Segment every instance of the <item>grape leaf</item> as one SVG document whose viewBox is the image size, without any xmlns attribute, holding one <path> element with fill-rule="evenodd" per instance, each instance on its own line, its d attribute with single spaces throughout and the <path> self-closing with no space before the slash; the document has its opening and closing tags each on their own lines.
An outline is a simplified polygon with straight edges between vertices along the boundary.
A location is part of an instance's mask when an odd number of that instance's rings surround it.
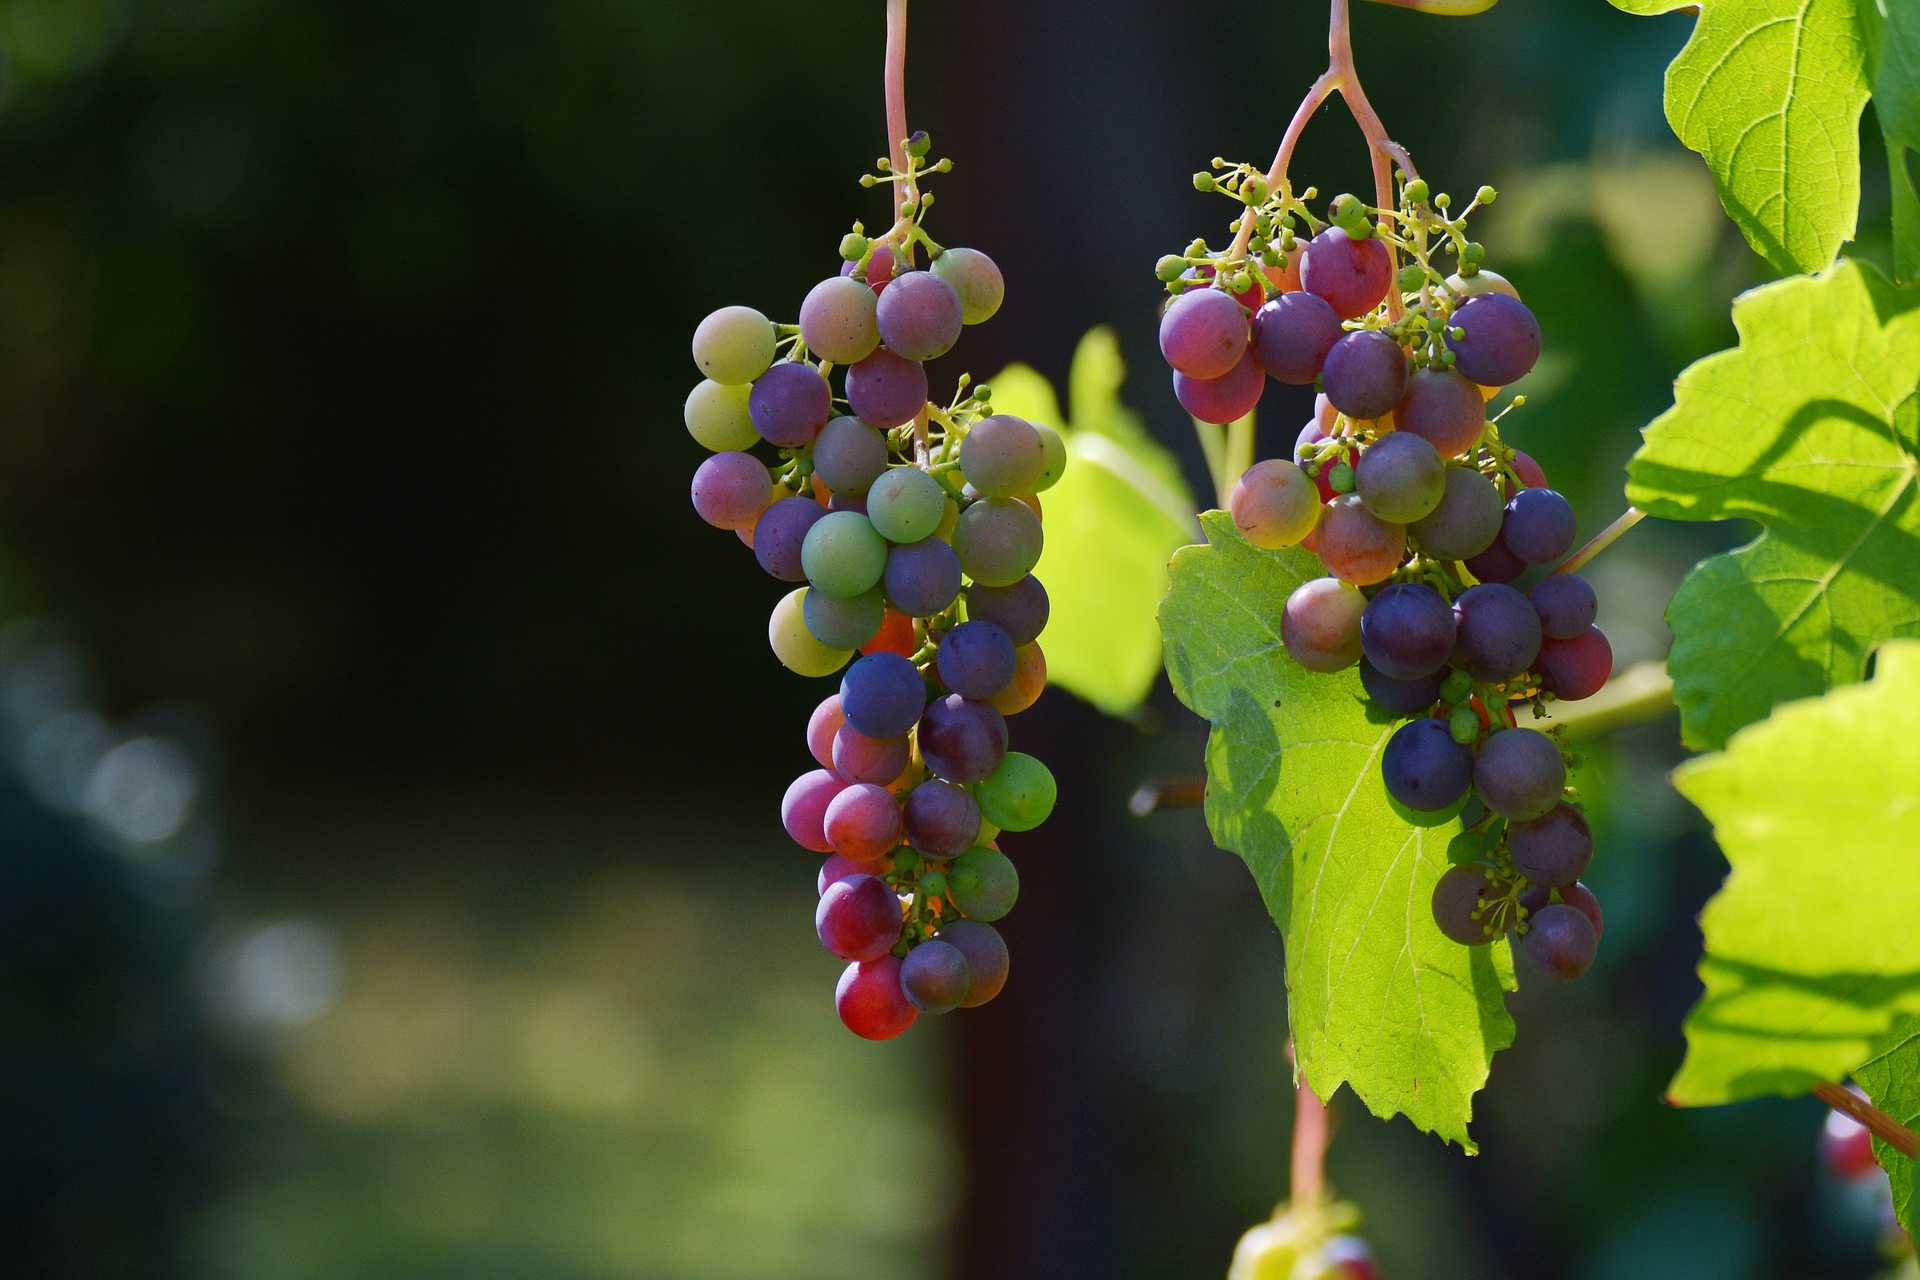
<svg viewBox="0 0 1920 1280">
<path fill-rule="evenodd" d="M 1856 1083 L 1865 1090 L 1874 1106 L 1911 1130 L 1920 1126 L 1920 1017 L 1908 1017 L 1897 1024 L 1874 1044 L 1872 1056 L 1852 1073 Z M 1873 1143 L 1875 1155 L 1889 1176 L 1896 1214 L 1901 1225 L 1913 1235 L 1920 1223 L 1914 1196 L 1916 1172 L 1915 1160 L 1876 1137 Z"/>
<path fill-rule="evenodd" d="M 1888 638 L 1920 634 L 1920 466 L 1915 458 L 1920 426 L 1920 289 L 1897 290 L 1874 268 L 1845 260 L 1820 277 L 1783 280 L 1745 294 L 1733 307 L 1741 344 L 1695 363 L 1677 379 L 1674 406 L 1650 425 L 1629 469 L 1628 500 L 1655 515 L 1684 520 L 1752 519 L 1766 527 L 1761 537 L 1736 551 L 1706 559 L 1687 577 L 1667 610 L 1675 641 L 1669 659 L 1686 743 L 1711 749 L 1779 703 L 1862 678 L 1870 650 Z"/>
<path fill-rule="evenodd" d="M 1370 718 L 1356 671 L 1314 675 L 1286 656 L 1278 631 L 1284 600 L 1298 584 L 1321 573 L 1316 558 L 1304 550 L 1262 551 L 1238 536 L 1228 515 L 1216 511 L 1202 516 L 1209 544 L 1184 548 L 1172 560 L 1172 586 L 1159 612 L 1169 674 L 1180 700 L 1213 723 L 1207 747 L 1206 817 L 1213 838 L 1245 860 L 1285 941 L 1288 1011 L 1300 1072 L 1323 1098 L 1345 1083 L 1380 1118 L 1403 1113 L 1418 1126 L 1474 1150 L 1468 1130 L 1473 1094 L 1485 1084 L 1493 1054 L 1512 1043 L 1514 1027 L 1502 994 L 1514 986 L 1512 957 L 1505 943 L 1470 949 L 1445 939 L 1431 918 L 1430 897 L 1460 824 L 1412 827 L 1392 810 L 1380 776 L 1380 756 L 1395 723 Z"/>
<path fill-rule="evenodd" d="M 1920 641 L 1895 641 L 1880 649 L 1873 681 L 1777 708 L 1768 720 L 1737 732 L 1725 751 L 1696 758 L 1675 771 L 1675 786 L 1708 817 L 1731 870 L 1701 916 L 1706 949 L 1699 969 L 1705 991 L 1686 1020 L 1687 1053 L 1668 1092 L 1681 1105 L 1710 1105 L 1761 1095 L 1802 1093 L 1817 1081 L 1839 1079 L 1867 1060 L 1873 1044 L 1903 1013 L 1920 1013 L 1920 929 L 1914 928 L 1914 904 L 1920 901 L 1920 740 L 1910 721 L 1920 702 Z"/>
<path fill-rule="evenodd" d="M 1875 0 L 1702 0 L 1695 30 L 1666 73 L 1665 103 L 1668 122 L 1681 142 L 1706 160 L 1725 208 L 1753 248 L 1781 272 L 1813 272 L 1831 263 L 1856 226 L 1860 190 L 1858 124 L 1869 95 L 1865 49 L 1855 4 Z M 1671 12 L 1695 0 L 1610 0 L 1617 9 L 1643 15 Z"/>
<path fill-rule="evenodd" d="M 1060 427 L 1070 458 L 1061 481 L 1041 495 L 1046 542 L 1035 572 L 1048 590 L 1052 613 L 1040 644 L 1047 658 L 1049 682 L 1064 687 L 1111 715 L 1127 716 L 1146 698 L 1161 669 L 1161 642 L 1153 610 L 1166 590 L 1168 556 L 1196 536 L 1193 499 L 1171 454 L 1153 442 L 1138 418 L 1120 404 L 1117 392 L 1125 374 L 1111 331 L 1095 328 L 1079 344 L 1070 370 L 1073 424 L 1064 423 L 1053 388 L 1039 373 L 1023 365 L 1011 366 L 990 381 L 994 409 Z"/>
<path fill-rule="evenodd" d="M 1915 166 L 1920 164 L 1920 6 L 1895 0 L 1857 0 L 1868 52 L 1874 109 L 1887 145 L 1891 186 L 1896 278 L 1904 282 L 1920 277 L 1920 179 L 1916 179 Z"/>
</svg>

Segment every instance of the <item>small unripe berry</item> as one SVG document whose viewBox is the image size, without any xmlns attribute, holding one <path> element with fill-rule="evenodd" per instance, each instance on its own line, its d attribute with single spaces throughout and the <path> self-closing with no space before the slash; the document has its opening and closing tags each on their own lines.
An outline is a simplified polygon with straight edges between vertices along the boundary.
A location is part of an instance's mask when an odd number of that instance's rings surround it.
<svg viewBox="0 0 1920 1280">
<path fill-rule="evenodd" d="M 856 232 L 850 232 L 842 238 L 839 247 L 840 256 L 847 261 L 858 261 L 867 251 L 869 243 L 866 237 Z"/>
<path fill-rule="evenodd" d="M 1192 182 L 1196 191 L 1205 193 L 1214 191 L 1217 183 L 1212 175 L 1204 171 L 1193 174 Z"/>
<path fill-rule="evenodd" d="M 1406 202 L 1411 205 L 1423 203 L 1429 198 L 1430 192 L 1427 183 L 1421 179 L 1414 179 L 1405 186 L 1404 195 Z"/>
</svg>

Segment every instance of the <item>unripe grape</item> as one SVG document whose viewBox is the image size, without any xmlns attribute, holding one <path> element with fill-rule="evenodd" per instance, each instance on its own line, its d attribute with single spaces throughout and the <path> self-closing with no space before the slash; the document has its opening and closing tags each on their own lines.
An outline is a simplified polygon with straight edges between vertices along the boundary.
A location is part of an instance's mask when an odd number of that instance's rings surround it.
<svg viewBox="0 0 1920 1280">
<path fill-rule="evenodd" d="M 800 587 L 784 596 L 776 605 L 769 619 L 769 643 L 776 657 L 785 667 L 803 676 L 816 677 L 830 674 L 846 664 L 852 655 L 850 649 L 835 649 L 820 642 L 806 626 L 804 618 L 804 599 L 809 589 Z"/>
<path fill-rule="evenodd" d="M 1395 571 L 1405 553 L 1405 526 L 1383 521 L 1369 511 L 1357 495 L 1349 494 L 1338 497 L 1326 506 L 1315 536 L 1315 547 L 1332 575 L 1359 586 L 1364 586 L 1383 581 Z"/>
<path fill-rule="evenodd" d="M 1004 988 L 1010 968 L 1010 959 L 1007 947 L 999 932 L 988 924 L 970 920 L 957 920 L 943 925 L 936 937 L 960 950 L 967 960 L 971 979 L 968 994 L 958 1002 L 962 1008 L 977 1007 L 993 999 Z"/>
<path fill-rule="evenodd" d="M 802 339 L 812 354 L 838 364 L 850 364 L 863 359 L 879 346 L 875 295 L 862 283 L 845 276 L 835 276 L 819 282 L 807 294 L 800 308 L 799 321 Z"/>
<path fill-rule="evenodd" d="M 824 645 L 832 649 L 857 649 L 867 643 L 878 632 L 886 607 L 879 591 L 873 590 L 857 596 L 838 599 L 819 591 L 809 591 L 803 598 L 803 617 L 808 630 Z"/>
<path fill-rule="evenodd" d="M 694 473 L 691 488 L 692 503 L 702 520 L 717 528 L 736 529 L 751 522 L 771 503 L 773 488 L 771 478 L 764 465 L 751 455 L 743 452 L 713 453 Z"/>
<path fill-rule="evenodd" d="M 898 544 L 917 542 L 931 535 L 944 518 L 946 497 L 938 482 L 925 472 L 913 466 L 904 465 L 890 468 L 871 484 L 867 493 L 867 514 L 875 530 L 888 541 Z"/>
<path fill-rule="evenodd" d="M 750 389 L 747 385 L 726 385 L 707 379 L 696 385 L 689 394 L 684 407 L 684 421 L 690 435 L 703 447 L 714 452 L 746 450 L 760 440 L 748 409 Z"/>
<path fill-rule="evenodd" d="M 960 465 L 967 482 L 980 492 L 992 497 L 1011 497 L 1034 489 L 1046 468 L 1046 447 L 1038 431 L 1025 420 L 1008 415 L 998 414 L 981 419 L 972 426 L 961 446 Z"/>
<path fill-rule="evenodd" d="M 701 321 L 693 336 L 692 351 L 695 362 L 705 376 L 716 382 L 728 385 L 741 385 L 752 382 L 768 370 L 776 353 L 776 331 L 771 321 L 757 310 L 743 306 L 727 306 L 714 311 Z"/>
<path fill-rule="evenodd" d="M 1434 447 L 1418 435 L 1397 431 L 1384 436 L 1363 451 L 1354 472 L 1355 490 L 1371 512 L 1382 520 L 1403 525 L 1425 517 L 1438 507 L 1447 489 L 1446 469 Z"/>
<path fill-rule="evenodd" d="M 1044 541 L 1039 517 L 1019 499 L 990 498 L 972 503 L 961 514 L 954 528 L 953 543 L 965 572 L 976 581 L 989 586 L 1009 586 L 1028 574 L 1039 559 Z"/>
<path fill-rule="evenodd" d="M 1447 278 L 1448 285 L 1456 292 L 1466 296 L 1476 296 L 1488 293 L 1500 293 L 1519 301 L 1518 291 L 1507 278 L 1493 271 L 1482 268 L 1469 275 L 1453 274 Z"/>
<path fill-rule="evenodd" d="M 1041 437 L 1044 461 L 1041 475 L 1031 487 L 1034 492 L 1043 492 L 1054 486 L 1063 476 L 1068 460 L 1067 446 L 1063 436 L 1054 428 L 1044 424 L 1032 423 L 1033 428 Z"/>
<path fill-rule="evenodd" d="M 1001 271 L 989 256 L 971 248 L 954 247 L 947 249 L 932 261 L 931 271 L 954 289 L 962 304 L 964 325 L 977 325 L 991 318 L 1003 303 L 1005 286 Z"/>
<path fill-rule="evenodd" d="M 1394 410 L 1396 428 L 1425 438 L 1441 456 L 1449 458 L 1463 454 L 1477 442 L 1486 426 L 1485 401 L 1475 383 L 1454 371 L 1432 368 L 1416 370 L 1407 379 L 1404 391 Z"/>
<path fill-rule="evenodd" d="M 1236 528 L 1249 542 L 1264 549 L 1279 549 L 1292 546 L 1312 532 L 1320 517 L 1320 497 L 1316 486 L 1296 464 L 1282 459 L 1266 459 L 1249 468 L 1237 481 L 1228 503 Z"/>
<path fill-rule="evenodd" d="M 1055 780 L 1045 765 L 1033 756 L 1019 752 L 1008 752 L 999 764 L 976 788 L 976 797 L 985 818 L 1004 830 L 1019 832 L 1030 830 L 1042 823 L 1053 809 L 1057 794 Z"/>
<path fill-rule="evenodd" d="M 879 297 L 876 312 L 877 330 L 887 349 L 906 359 L 923 361 L 945 355 L 957 341 L 964 322 L 964 305 L 954 287 L 935 273 L 914 270 L 897 275 Z"/>
<path fill-rule="evenodd" d="M 828 513 L 807 532 L 801 548 L 801 563 L 811 586 L 830 595 L 843 598 L 860 595 L 872 590 L 880 582 L 886 563 L 887 545 L 868 517 L 852 511 Z"/>
<path fill-rule="evenodd" d="M 949 895 L 955 904 L 968 918 L 988 923 L 1001 919 L 1010 911 L 1018 898 L 1019 882 L 1017 871 L 1011 861 L 994 849 L 976 848 L 956 858 L 948 873 Z"/>
<path fill-rule="evenodd" d="M 903 991 L 911 1003 L 922 1012 L 941 1014 L 958 1007 L 967 995 L 971 985 L 971 973 L 965 954 L 948 943 L 933 938 L 913 948 L 901 962 L 901 982 Z"/>
<path fill-rule="evenodd" d="M 1485 551 L 1496 542 L 1505 512 L 1495 484 L 1477 471 L 1467 467 L 1448 466 L 1444 476 L 1445 490 L 1439 503 L 1432 511 L 1409 526 L 1409 531 L 1428 555 L 1444 560 L 1466 560 Z"/>
<path fill-rule="evenodd" d="M 1331 576 L 1305 582 L 1290 594 L 1282 613 L 1282 640 L 1290 656 L 1310 671 L 1326 673 L 1341 670 L 1358 662 L 1362 655 L 1360 624 L 1367 601 L 1356 587 Z"/>
<path fill-rule="evenodd" d="M 1016 670 L 1010 682 L 988 701 L 1005 716 L 1015 715 L 1031 707 L 1037 700 L 1046 687 L 1047 669 L 1043 651 L 1037 643 L 1028 643 L 1016 647 Z"/>
<path fill-rule="evenodd" d="M 813 457 L 816 476 L 837 495 L 863 495 L 875 480 L 887 470 L 888 451 L 885 439 L 881 433 L 855 417 L 841 416 L 829 420 L 814 442 Z"/>
</svg>

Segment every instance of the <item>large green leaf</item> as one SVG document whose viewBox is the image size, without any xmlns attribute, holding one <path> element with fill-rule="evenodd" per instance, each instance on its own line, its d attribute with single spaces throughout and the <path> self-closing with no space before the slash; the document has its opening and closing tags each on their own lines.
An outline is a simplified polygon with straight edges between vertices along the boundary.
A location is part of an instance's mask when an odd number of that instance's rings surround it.
<svg viewBox="0 0 1920 1280">
<path fill-rule="evenodd" d="M 1920 635 L 1920 461 L 1915 461 L 1920 371 L 1920 289 L 1898 290 L 1872 268 L 1845 260 L 1818 278 L 1789 278 L 1737 299 L 1733 313 L 1741 345 L 1695 363 L 1677 380 L 1674 407 L 1651 424 L 1629 470 L 1628 500 L 1655 515 L 1682 520 L 1752 519 L 1766 526 L 1763 536 L 1739 550 L 1707 559 L 1688 576 L 1667 611 L 1675 639 L 1670 659 L 1685 741 L 1697 748 L 1718 747 L 1737 729 L 1765 716 L 1773 705 L 1861 678 L 1870 650 L 1889 637 Z"/>
<path fill-rule="evenodd" d="M 1502 995 L 1515 984 L 1507 944 L 1468 949 L 1446 939 L 1433 922 L 1428 904 L 1459 823 L 1412 827 L 1392 810 L 1380 776 L 1380 756 L 1395 724 L 1370 718 L 1356 672 L 1316 675 L 1295 664 L 1283 649 L 1278 628 L 1285 599 L 1297 585 L 1322 571 L 1307 551 L 1263 552 L 1239 537 L 1225 512 L 1208 512 L 1202 519 L 1210 543 L 1182 549 L 1173 559 L 1171 589 L 1160 611 L 1167 668 L 1179 699 L 1213 723 L 1207 747 L 1206 817 L 1215 841 L 1244 859 L 1286 941 L 1288 1011 L 1300 1072 L 1323 1098 L 1345 1083 L 1382 1119 L 1403 1112 L 1418 1126 L 1473 1149 L 1468 1130 L 1473 1094 L 1485 1083 L 1492 1055 L 1512 1042 L 1514 1028 Z"/>
<path fill-rule="evenodd" d="M 1920 928 L 1915 928 L 1915 904 L 1920 902 L 1920 737 L 1912 722 L 1920 703 L 1920 641 L 1899 641 L 1881 649 L 1873 681 L 1778 708 L 1767 721 L 1736 733 L 1726 751 L 1694 759 L 1675 772 L 1675 786 L 1710 818 L 1731 872 L 1701 917 L 1706 949 L 1699 971 L 1706 990 L 1686 1020 L 1687 1054 L 1669 1092 L 1683 1105 L 1717 1104 L 1760 1095 L 1804 1093 L 1816 1081 L 1839 1079 L 1866 1062 L 1874 1044 L 1904 1013 L 1920 1013 Z"/>
<path fill-rule="evenodd" d="M 1875 1106 L 1911 1130 L 1920 1126 L 1920 1016 L 1904 1019 L 1876 1042 L 1869 1060 L 1853 1072 L 1855 1081 L 1864 1089 Z M 1873 1141 L 1875 1154 L 1889 1176 L 1896 1214 L 1903 1227 L 1910 1233 L 1920 1235 L 1920 1220 L 1914 1198 L 1916 1171 L 1915 1160 L 1877 1138 Z"/>
<path fill-rule="evenodd" d="M 1053 388 L 1031 367 L 1013 365 L 990 380 L 995 409 L 1059 426 L 1068 445 L 1069 463 L 1061 481 L 1043 494 L 1045 545 L 1036 573 L 1048 590 L 1052 612 L 1042 642 L 1050 679 L 1112 715 L 1127 715 L 1145 699 L 1161 669 L 1161 643 L 1153 611 L 1166 590 L 1168 556 L 1197 536 L 1192 499 L 1172 455 L 1152 441 L 1141 421 L 1121 405 L 1117 394 L 1125 373 L 1111 332 L 1097 328 L 1082 338 L 1070 370 L 1072 424 L 1064 423 Z"/>
<path fill-rule="evenodd" d="M 1887 144 L 1891 185 L 1896 277 L 1906 283 L 1920 276 L 1920 182 L 1915 175 L 1915 166 L 1920 164 L 1920 7 L 1909 0 L 1857 0 L 1868 52 L 1874 109 Z"/>
<path fill-rule="evenodd" d="M 1700 16 L 1690 39 L 1668 69 L 1665 93 L 1666 115 L 1678 139 L 1705 159 L 1727 211 L 1755 250 L 1782 272 L 1813 272 L 1829 264 L 1855 229 L 1859 199 L 1858 122 L 1869 95 L 1866 54 L 1855 4 L 1874 0 L 1700 0 Z M 1664 13 L 1690 5 L 1695 0 L 1610 0 L 1618 8 L 1636 14 Z"/>
</svg>

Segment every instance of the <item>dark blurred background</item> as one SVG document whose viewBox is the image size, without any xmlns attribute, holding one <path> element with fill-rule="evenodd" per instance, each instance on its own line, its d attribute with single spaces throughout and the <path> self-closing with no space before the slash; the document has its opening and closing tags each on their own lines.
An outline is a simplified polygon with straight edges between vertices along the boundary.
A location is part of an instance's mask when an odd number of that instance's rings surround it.
<svg viewBox="0 0 1920 1280">
<path fill-rule="evenodd" d="M 0 0 L 0 604 L 14 621 L 0 650 L 2 1080 L 0 1249 L 21 1276 L 296 1280 L 377 1277 L 1184 1277 L 1222 1274 L 1236 1236 L 1283 1195 L 1289 1106 L 1280 943 L 1237 859 L 1212 849 L 1196 813 L 1125 817 L 1136 783 L 1197 770 L 1202 728 L 1162 690 L 1126 725 L 1053 691 L 1019 728 L 1064 784 L 1055 818 L 1009 846 L 1024 875 L 1007 995 L 882 1047 L 855 1042 L 832 1016 L 833 962 L 812 939 L 813 862 L 786 843 L 775 814 L 820 688 L 778 670 L 763 637 L 776 586 L 688 509 L 687 336 L 705 311 L 736 300 L 790 318 L 851 220 L 885 213 L 853 180 L 881 149 L 880 1 L 413 0 Z M 1343 1100 L 1331 1165 L 1393 1277 L 1860 1277 L 1877 1270 L 1875 1205 L 1821 1175 L 1811 1103 L 1684 1113 L 1662 1106 L 1699 945 L 1692 918 L 1724 870 L 1695 816 L 1663 783 L 1680 750 L 1670 721 L 1619 734 L 1590 753 L 1608 937 L 1593 978 L 1514 1000 L 1522 1032 L 1481 1099 L 1475 1160 Z M 1685 362 L 1732 341 L 1728 299 L 1763 276 L 1660 115 L 1660 77 L 1688 22 L 1626 18 L 1599 0 L 1552 0 L 1455 22 L 1361 5 L 1354 32 L 1371 97 L 1437 188 L 1501 187 L 1477 234 L 1541 316 L 1550 347 L 1510 428 L 1597 529 L 1621 509 L 1621 466 Z M 912 19 L 911 116 L 959 166 L 940 186 L 935 236 L 988 249 L 1007 271 L 1009 303 L 944 363 L 985 376 L 1018 358 L 1058 380 L 1086 328 L 1113 324 L 1134 374 L 1125 393 L 1201 482 L 1201 462 L 1154 353 L 1154 257 L 1223 227 L 1229 208 L 1186 181 L 1214 153 L 1263 162 L 1326 51 L 1320 4 L 921 0 Z M 1661 604 L 1690 563 L 1742 530 L 1643 526 L 1593 568 L 1622 662 L 1664 652 Z M 1333 107 L 1309 130 L 1294 171 L 1326 194 L 1367 181 L 1357 129 Z M 1282 450 L 1308 406 L 1273 389 L 1261 452 Z M 1881 176 L 1869 171 L 1864 225 L 1884 224 Z"/>
</svg>

